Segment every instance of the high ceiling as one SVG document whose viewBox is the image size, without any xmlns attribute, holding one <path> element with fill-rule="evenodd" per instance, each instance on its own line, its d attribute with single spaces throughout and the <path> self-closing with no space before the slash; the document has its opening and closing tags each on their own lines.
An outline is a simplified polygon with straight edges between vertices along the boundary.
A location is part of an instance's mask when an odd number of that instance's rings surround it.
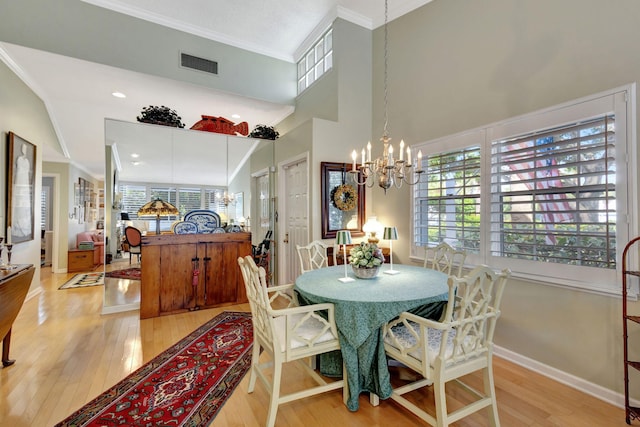
<svg viewBox="0 0 640 427">
<path fill-rule="evenodd" d="M 0 43 L 0 58 L 22 78 L 45 103 L 62 147 L 43 147 L 43 161 L 72 162 L 99 180 L 104 177 L 104 118 L 134 121 L 143 105 L 169 105 L 177 111 L 187 127 L 198 121 L 203 111 L 210 111 L 209 106 L 215 103 L 216 114 L 230 119 L 235 113 L 241 117 L 236 121 L 247 121 L 252 126 L 259 123 L 274 125 L 292 112 L 292 107 L 252 99 L 180 82 L 80 60 L 6 43 Z M 384 22 L 384 2 L 368 0 L 245 0 L 241 2 L 231 2 L 220 0 L 180 0 L 178 9 L 174 0 L 82 0 L 88 3 L 203 37 L 280 59 L 295 61 L 309 40 L 316 37 L 315 32 L 329 24 L 338 16 L 370 29 L 377 27 Z M 414 9 L 432 0 L 389 0 L 389 21 Z M 128 96 L 123 99 L 110 96 L 114 88 Z M 269 31 L 265 31 L 265 23 L 269 23 Z"/>
</svg>

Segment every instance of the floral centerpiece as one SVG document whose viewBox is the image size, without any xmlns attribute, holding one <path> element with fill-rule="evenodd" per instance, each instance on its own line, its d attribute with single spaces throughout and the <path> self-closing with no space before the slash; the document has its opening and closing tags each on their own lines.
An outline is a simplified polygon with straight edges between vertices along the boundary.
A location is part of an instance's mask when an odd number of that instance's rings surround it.
<svg viewBox="0 0 640 427">
<path fill-rule="evenodd" d="M 356 276 L 360 278 L 374 278 L 378 273 L 378 269 L 384 262 L 384 257 L 382 251 L 375 243 L 361 242 L 360 244 L 353 247 L 350 251 L 350 257 L 349 261 Z"/>
</svg>

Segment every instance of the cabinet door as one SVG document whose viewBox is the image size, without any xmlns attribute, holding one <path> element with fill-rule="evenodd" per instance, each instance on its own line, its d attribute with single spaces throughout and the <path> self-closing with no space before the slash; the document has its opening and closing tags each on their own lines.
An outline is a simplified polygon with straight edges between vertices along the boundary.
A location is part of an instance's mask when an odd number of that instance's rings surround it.
<svg viewBox="0 0 640 427">
<path fill-rule="evenodd" d="M 240 272 L 237 260 L 239 255 L 238 248 L 238 243 L 233 242 L 227 243 L 212 243 L 206 244 L 206 257 L 204 261 L 205 271 L 206 276 L 204 288 L 205 296 L 205 305 L 212 305 L 237 301 L 237 285 Z"/>
<path fill-rule="evenodd" d="M 163 313 L 184 309 L 195 308 L 196 304 L 196 292 L 202 286 L 193 286 L 193 279 L 194 261 L 198 256 L 197 245 L 193 244 L 181 244 L 161 246 L 160 267 L 161 273 L 160 278 L 161 282 L 160 291 L 160 312 Z"/>
</svg>

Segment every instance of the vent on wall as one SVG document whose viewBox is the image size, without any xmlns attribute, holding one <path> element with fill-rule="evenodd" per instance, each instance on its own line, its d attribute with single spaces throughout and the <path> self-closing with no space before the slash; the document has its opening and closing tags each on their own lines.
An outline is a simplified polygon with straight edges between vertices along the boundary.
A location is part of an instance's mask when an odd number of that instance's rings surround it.
<svg viewBox="0 0 640 427">
<path fill-rule="evenodd" d="M 218 74 L 218 62 L 198 57 L 183 53 L 181 53 L 181 66 L 213 74 Z"/>
</svg>

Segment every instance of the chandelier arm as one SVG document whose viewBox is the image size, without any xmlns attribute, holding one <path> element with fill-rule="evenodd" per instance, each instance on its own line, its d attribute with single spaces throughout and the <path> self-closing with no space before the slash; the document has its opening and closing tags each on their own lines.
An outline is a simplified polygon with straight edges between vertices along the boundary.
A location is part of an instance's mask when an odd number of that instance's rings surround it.
<svg viewBox="0 0 640 427">
<path fill-rule="evenodd" d="M 353 181 L 358 185 L 363 185 L 367 183 L 369 176 L 369 174 L 361 168 L 360 170 L 350 170 L 349 173 L 353 175 Z M 359 177 L 361 175 L 363 176 L 364 180 L 360 181 Z"/>
<path fill-rule="evenodd" d="M 414 182 L 412 182 L 408 181 L 407 177 L 405 174 L 404 180 L 407 184 L 411 186 L 415 185 L 420 182 L 421 174 L 425 172 L 423 171 L 414 171 L 413 173 L 416 178 Z"/>
</svg>

